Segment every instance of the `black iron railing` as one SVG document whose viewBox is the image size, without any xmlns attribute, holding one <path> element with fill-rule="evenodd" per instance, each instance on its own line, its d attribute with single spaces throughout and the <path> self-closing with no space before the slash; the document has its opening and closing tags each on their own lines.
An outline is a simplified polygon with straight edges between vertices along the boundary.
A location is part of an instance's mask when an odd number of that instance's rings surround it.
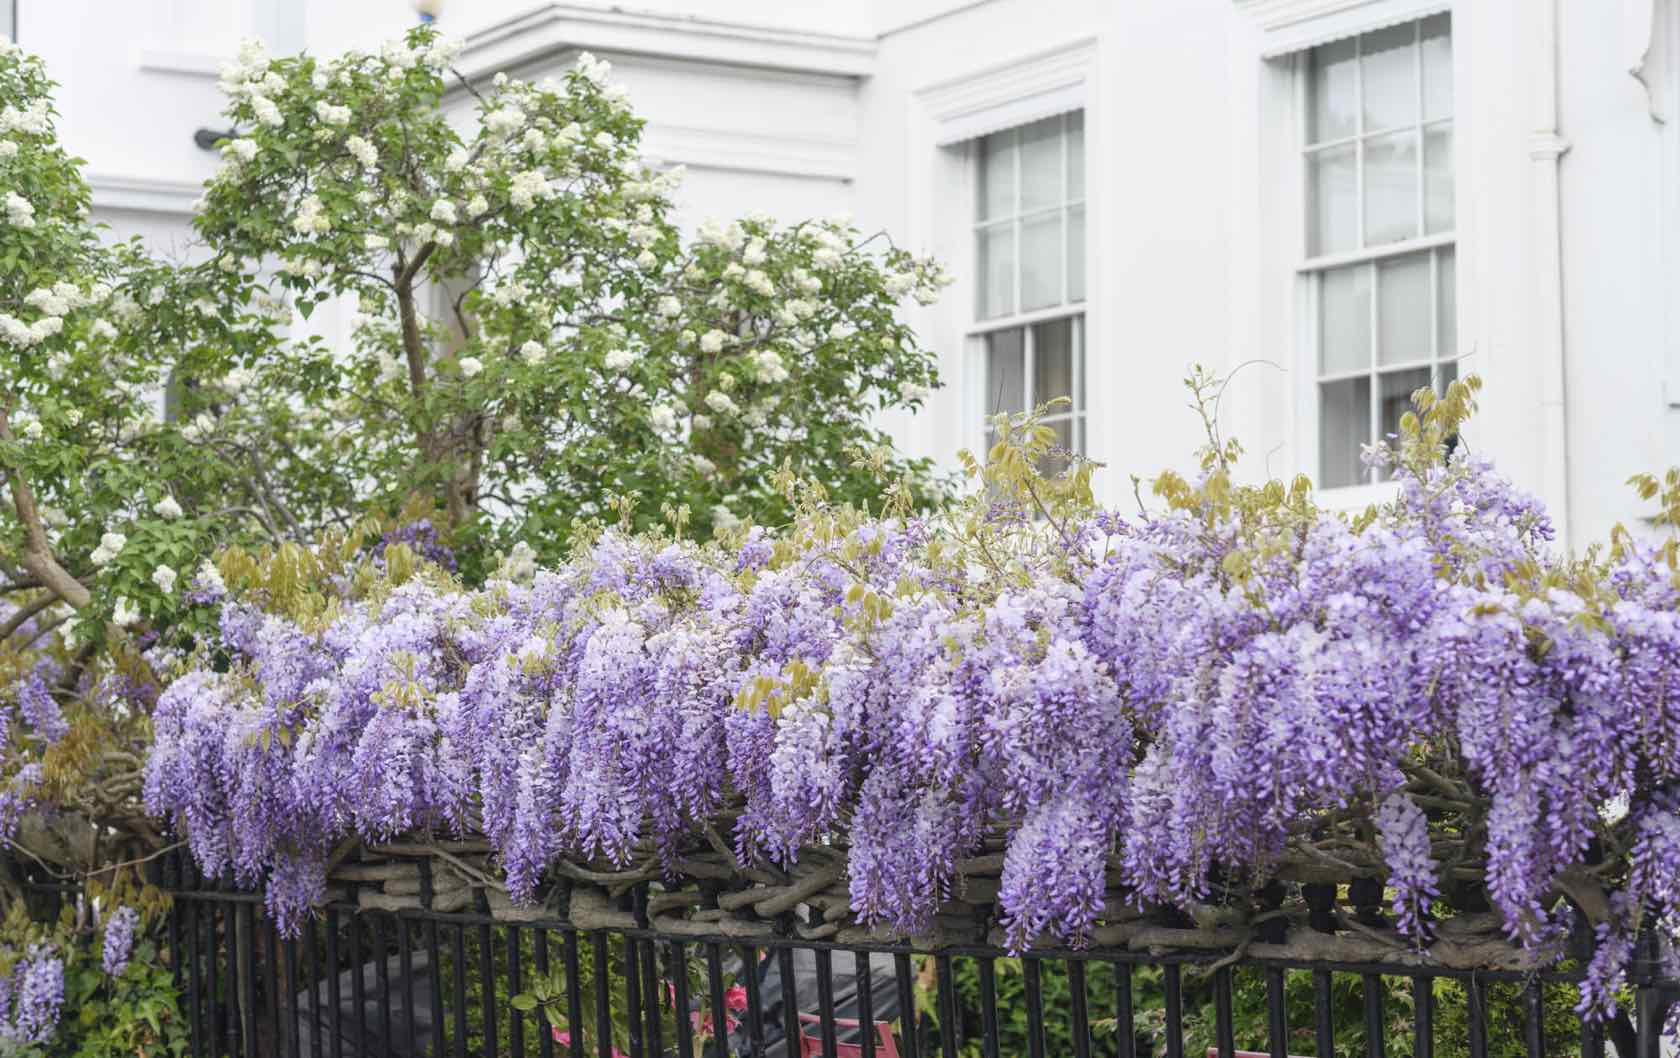
<svg viewBox="0 0 1680 1058">
<path fill-rule="evenodd" d="M 844 945 L 785 936 L 728 936 L 634 928 L 581 930 L 565 920 L 497 918 L 481 896 L 478 911 L 442 913 L 419 907 L 382 910 L 332 903 L 294 938 L 283 937 L 265 915 L 261 895 L 191 884 L 176 888 L 169 936 L 195 1056 L 366 1058 L 373 1056 L 715 1058 L 730 1056 L 861 1058 L 1061 1058 L 1229 1055 L 1484 1058 L 1507 1055 L 1660 1058 L 1659 1026 L 1680 985 L 1657 978 L 1655 964 L 1641 964 L 1631 1017 L 1605 1025 L 1583 1023 L 1570 1013 L 1577 978 L 1569 973 L 1471 972 L 1382 963 L 1287 962 L 1103 950 L 1035 951 L 1019 960 L 991 947 L 964 945 L 923 952 L 904 945 Z M 625 895 L 645 923 L 646 889 Z"/>
</svg>

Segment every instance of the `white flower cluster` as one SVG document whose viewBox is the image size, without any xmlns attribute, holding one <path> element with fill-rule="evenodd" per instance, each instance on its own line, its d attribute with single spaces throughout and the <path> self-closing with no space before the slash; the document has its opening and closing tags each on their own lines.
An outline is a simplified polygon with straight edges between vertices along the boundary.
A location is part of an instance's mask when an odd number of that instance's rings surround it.
<svg viewBox="0 0 1680 1058">
<path fill-rule="evenodd" d="M 122 551 L 128 542 L 125 534 L 115 531 L 107 531 L 102 536 L 100 543 L 90 556 L 90 560 L 97 566 L 103 566 L 114 560 Z"/>
<path fill-rule="evenodd" d="M 5 204 L 8 222 L 15 227 L 23 229 L 29 229 L 35 227 L 35 207 L 26 198 L 14 191 L 7 191 L 5 197 Z"/>
<path fill-rule="evenodd" d="M 583 77 L 599 87 L 606 87 L 611 71 L 611 65 L 608 61 L 597 58 L 591 52 L 582 52 L 575 63 L 575 70 Z"/>
<path fill-rule="evenodd" d="M 311 194 L 305 196 L 300 203 L 298 215 L 292 219 L 292 227 L 298 234 L 306 237 L 313 234 L 326 234 L 331 231 L 331 222 L 324 212 L 324 206 L 318 196 Z"/>
<path fill-rule="evenodd" d="M 540 343 L 534 340 L 528 340 L 520 346 L 520 356 L 526 363 L 534 366 L 542 363 L 548 355 L 547 349 Z"/>
<path fill-rule="evenodd" d="M 325 99 L 316 102 L 315 111 L 318 119 L 328 126 L 343 127 L 350 122 L 352 115 L 351 107 L 333 104 Z"/>
<path fill-rule="evenodd" d="M 510 201 L 517 209 L 530 209 L 538 199 L 545 198 L 550 194 L 549 183 L 540 171 L 528 170 L 514 174 L 511 181 L 509 195 Z"/>
<path fill-rule="evenodd" d="M 23 108 L 8 106 L 0 111 L 0 133 L 10 133 L 17 132 L 29 135 L 45 135 L 50 129 L 50 117 L 47 101 L 43 99 L 36 99 Z"/>
<path fill-rule="evenodd" d="M 377 170 L 378 153 L 374 144 L 360 136 L 353 135 L 346 138 L 346 148 L 362 167 L 369 170 Z"/>
<path fill-rule="evenodd" d="M 790 376 L 779 354 L 773 350 L 766 349 L 759 352 L 752 358 L 757 380 L 766 384 L 777 384 L 787 381 Z"/>
</svg>

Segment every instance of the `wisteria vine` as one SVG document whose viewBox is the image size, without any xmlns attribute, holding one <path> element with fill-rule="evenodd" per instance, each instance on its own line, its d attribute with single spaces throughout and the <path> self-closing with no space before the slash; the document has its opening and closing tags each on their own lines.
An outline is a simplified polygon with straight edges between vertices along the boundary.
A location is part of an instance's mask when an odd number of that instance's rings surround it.
<svg viewBox="0 0 1680 1058">
<path fill-rule="evenodd" d="M 494 846 L 514 898 L 534 900 L 555 863 L 660 863 L 672 878 L 709 824 L 731 836 L 739 858 L 788 864 L 814 844 L 845 851 L 852 907 L 861 922 L 913 935 L 927 931 L 963 857 L 1002 848 L 998 917 L 1016 948 L 1050 934 L 1081 941 L 1103 920 L 1106 892 L 1185 909 L 1331 869 L 1385 880 L 1399 931 L 1423 945 L 1450 895 L 1475 889 L 1500 912 L 1513 943 L 1550 952 L 1578 906 L 1608 939 L 1592 962 L 1587 1004 L 1604 1012 L 1638 928 L 1675 929 L 1680 906 L 1680 597 L 1675 546 L 1623 538 L 1583 562 L 1553 558 L 1545 511 L 1465 449 L 1446 459 L 1433 419 L 1399 450 L 1371 454 L 1398 481 L 1395 501 L 1355 520 L 1314 510 L 1303 486 L 1232 487 L 1216 446 L 1199 481 L 1161 480 L 1167 510 L 1133 517 L 1009 498 L 997 485 L 950 519 L 869 518 L 811 503 L 788 530 L 738 532 L 726 548 L 605 532 L 559 569 L 507 573 L 472 591 L 435 569 L 394 585 L 340 576 L 330 605 L 300 613 L 236 584 L 221 604 L 221 641 L 161 696 L 146 781 L 147 807 L 174 820 L 204 871 L 266 886 L 270 908 L 288 931 L 324 896 L 329 854 L 347 836 L 374 842 L 422 831 L 482 835 Z"/>
</svg>

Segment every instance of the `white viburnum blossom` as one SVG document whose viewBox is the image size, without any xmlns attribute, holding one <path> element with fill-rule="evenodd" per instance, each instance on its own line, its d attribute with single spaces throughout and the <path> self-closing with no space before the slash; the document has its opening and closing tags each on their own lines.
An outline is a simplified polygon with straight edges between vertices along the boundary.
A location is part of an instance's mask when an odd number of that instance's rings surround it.
<svg viewBox="0 0 1680 1058">
<path fill-rule="evenodd" d="M 669 433 L 674 432 L 677 426 L 677 417 L 673 408 L 665 404 L 656 404 L 649 409 L 649 420 L 654 429 L 662 433 Z"/>
<path fill-rule="evenodd" d="M 468 149 L 464 147 L 460 147 L 451 152 L 445 160 L 445 169 L 450 172 L 458 172 L 465 168 L 471 160 L 471 155 Z"/>
<path fill-rule="evenodd" d="M 494 134 L 505 137 L 523 124 L 526 119 L 524 112 L 515 105 L 508 104 L 497 108 L 484 117 L 484 126 Z"/>
<path fill-rule="evenodd" d="M 177 500 L 171 495 L 166 495 L 154 505 L 153 510 L 159 516 L 166 519 L 175 519 L 181 517 L 184 512 Z"/>
<path fill-rule="evenodd" d="M 26 198 L 14 191 L 8 191 L 5 196 L 5 204 L 8 221 L 12 226 L 24 229 L 34 228 L 35 222 L 35 208 Z"/>
<path fill-rule="evenodd" d="M 659 299 L 656 310 L 659 315 L 666 318 L 674 318 L 680 315 L 682 310 L 681 302 L 674 296 L 666 295 Z"/>
<path fill-rule="evenodd" d="M 17 142 L 12 140 L 0 140 L 0 159 L 10 159 L 16 156 L 19 151 L 19 146 Z"/>
<path fill-rule="evenodd" d="M 476 218 L 489 211 L 490 205 L 484 194 L 476 194 L 470 199 L 466 207 L 466 213 L 469 218 Z"/>
<path fill-rule="evenodd" d="M 169 566 L 160 564 L 153 572 L 151 578 L 152 582 L 166 595 L 173 593 L 178 576 L 177 571 Z"/>
<path fill-rule="evenodd" d="M 138 609 L 132 601 L 126 597 L 119 597 L 113 610 L 112 621 L 119 627 L 130 627 L 139 621 L 141 615 Z"/>
<path fill-rule="evenodd" d="M 460 359 L 458 363 L 462 375 L 467 378 L 475 377 L 482 372 L 484 366 L 481 360 L 475 357 L 468 356 Z"/>
<path fill-rule="evenodd" d="M 319 120 L 330 126 L 340 127 L 348 124 L 352 116 L 351 107 L 333 104 L 326 100 L 320 100 L 316 102 L 315 111 Z"/>
<path fill-rule="evenodd" d="M 746 245 L 743 251 L 742 258 L 747 265 L 755 266 L 763 263 L 766 258 L 766 244 L 762 238 L 753 238 Z"/>
<path fill-rule="evenodd" d="M 727 339 L 727 335 L 723 331 L 713 328 L 700 337 L 700 347 L 702 352 L 709 354 L 715 354 L 721 352 Z"/>
<path fill-rule="evenodd" d="M 265 96 L 258 94 L 252 94 L 249 101 L 257 119 L 261 124 L 271 127 L 281 127 L 284 123 L 284 117 L 276 104 Z"/>
<path fill-rule="evenodd" d="M 622 371 L 633 365 L 636 360 L 636 355 L 629 349 L 620 347 L 609 350 L 604 359 L 604 365 L 608 370 L 617 371 Z"/>
<path fill-rule="evenodd" d="M 605 60 L 599 59 L 589 52 L 584 52 L 579 55 L 574 67 L 581 76 L 599 86 L 604 86 L 607 82 L 611 69 L 611 64 Z"/>
<path fill-rule="evenodd" d="M 705 396 L 705 404 L 714 412 L 720 415 L 731 416 L 738 414 L 740 408 L 729 395 L 721 390 L 713 390 Z"/>
<path fill-rule="evenodd" d="M 457 212 L 455 204 L 447 199 L 439 199 L 432 205 L 429 216 L 432 220 L 446 224 L 454 224 L 457 220 Z"/>
<path fill-rule="evenodd" d="M 377 234 L 370 234 L 365 237 L 364 242 L 365 248 L 371 251 L 383 250 L 389 247 L 389 241 L 387 237 Z"/>
<path fill-rule="evenodd" d="M 305 236 L 313 234 L 325 234 L 331 231 L 331 220 L 323 214 L 324 207 L 318 196 L 312 194 L 304 197 L 300 203 L 298 215 L 292 219 L 292 227 L 297 234 Z"/>
<path fill-rule="evenodd" d="M 241 163 L 247 163 L 253 160 L 258 152 L 258 144 L 253 140 L 246 138 L 236 138 L 223 145 L 222 152 L 224 156 L 232 158 Z"/>
<path fill-rule="evenodd" d="M 548 183 L 540 172 L 533 170 L 527 170 L 515 174 L 511 179 L 509 193 L 510 202 L 517 208 L 528 209 L 540 198 L 545 197 L 548 192 Z"/>
<path fill-rule="evenodd" d="M 125 534 L 115 531 L 107 531 L 102 535 L 100 543 L 90 555 L 90 559 L 97 567 L 107 564 L 118 556 L 126 545 L 127 539 Z"/>
<path fill-rule="evenodd" d="M 757 269 L 750 269 L 743 278 L 743 284 L 763 296 L 768 297 L 774 295 L 774 285 L 765 273 Z"/>
<path fill-rule="evenodd" d="M 378 153 L 375 145 L 363 137 L 352 135 L 346 139 L 346 147 L 352 156 L 365 168 L 371 169 L 377 166 L 378 160 Z"/>
<path fill-rule="evenodd" d="M 108 341 L 113 340 L 118 336 L 117 328 L 105 319 L 96 319 L 90 327 L 90 334 L 97 339 Z"/>
<path fill-rule="evenodd" d="M 637 256 L 635 260 L 638 267 L 644 271 L 652 271 L 657 267 L 659 262 L 657 256 L 649 250 L 642 250 Z"/>
<path fill-rule="evenodd" d="M 547 349 L 540 343 L 534 340 L 528 340 L 520 346 L 520 356 L 526 363 L 534 366 L 543 362 L 547 356 Z"/>
</svg>

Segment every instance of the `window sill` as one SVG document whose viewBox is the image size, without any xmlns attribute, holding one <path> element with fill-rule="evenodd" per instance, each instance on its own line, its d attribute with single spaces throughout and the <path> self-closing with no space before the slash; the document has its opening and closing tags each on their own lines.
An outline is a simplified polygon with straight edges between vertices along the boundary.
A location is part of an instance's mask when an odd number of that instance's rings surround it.
<svg viewBox="0 0 1680 1058">
<path fill-rule="evenodd" d="M 1344 513 L 1359 513 L 1371 506 L 1389 502 L 1397 498 L 1399 487 L 1397 483 L 1391 481 L 1379 483 L 1331 488 L 1314 488 L 1313 501 L 1322 509 Z"/>
</svg>

